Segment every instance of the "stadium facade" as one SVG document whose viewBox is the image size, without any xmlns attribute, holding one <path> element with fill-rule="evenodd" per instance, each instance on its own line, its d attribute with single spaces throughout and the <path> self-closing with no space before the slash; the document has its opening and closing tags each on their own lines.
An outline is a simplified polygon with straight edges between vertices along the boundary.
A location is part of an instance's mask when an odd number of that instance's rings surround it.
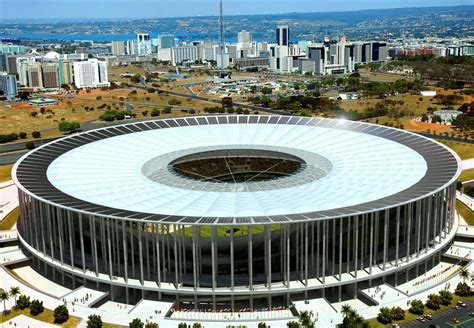
<svg viewBox="0 0 474 328">
<path fill-rule="evenodd" d="M 104 128 L 71 136 L 49 143 L 25 155 L 14 167 L 14 179 L 19 189 L 21 217 L 18 223 L 19 236 L 25 250 L 32 255 L 34 267 L 55 281 L 73 288 L 84 285 L 109 291 L 111 299 L 122 299 L 132 303 L 144 297 L 160 300 L 171 300 L 196 306 L 252 307 L 258 304 L 289 304 L 292 300 L 325 297 L 332 300 L 356 296 L 358 289 L 384 280 L 396 285 L 431 268 L 439 262 L 443 253 L 451 244 L 457 225 L 455 218 L 455 184 L 460 171 L 458 156 L 442 145 L 419 135 L 387 127 L 343 120 L 298 117 L 256 116 L 213 116 L 165 119 Z"/>
</svg>

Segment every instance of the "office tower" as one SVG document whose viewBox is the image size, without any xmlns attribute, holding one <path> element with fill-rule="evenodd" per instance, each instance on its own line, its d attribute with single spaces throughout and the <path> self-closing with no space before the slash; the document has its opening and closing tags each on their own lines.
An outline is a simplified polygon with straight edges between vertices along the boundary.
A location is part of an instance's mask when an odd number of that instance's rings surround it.
<svg viewBox="0 0 474 328">
<path fill-rule="evenodd" d="M 68 85 L 73 83 L 73 66 L 72 62 L 60 60 L 58 60 L 59 83 L 61 87 L 63 85 Z"/>
<path fill-rule="evenodd" d="M 126 54 L 126 42 L 124 41 L 112 41 L 112 54 L 117 56 Z"/>
<path fill-rule="evenodd" d="M 8 58 L 7 54 L 0 54 L 0 72 L 8 72 Z"/>
<path fill-rule="evenodd" d="M 315 63 L 314 72 L 317 74 L 324 75 L 325 73 L 326 59 L 326 49 L 324 45 L 309 45 L 307 51 L 307 57 L 312 61 Z"/>
<path fill-rule="evenodd" d="M 278 45 L 281 46 L 288 46 L 289 44 L 289 40 L 290 36 L 289 31 L 289 27 L 286 25 L 282 26 L 278 26 L 278 27 L 276 30 L 276 40 Z"/>
<path fill-rule="evenodd" d="M 3 96 L 7 98 L 7 99 L 11 99 L 16 96 L 17 96 L 18 92 L 17 91 L 17 82 L 16 77 L 15 75 L 11 75 L 5 72 L 0 72 L 0 91 L 3 91 Z"/>
<path fill-rule="evenodd" d="M 73 62 L 74 77 L 74 81 L 77 88 L 87 88 L 106 87 L 110 86 L 107 75 L 107 63 L 96 59 L 89 59 L 88 61 L 80 62 Z"/>
<path fill-rule="evenodd" d="M 241 44 L 250 44 L 252 41 L 251 33 L 247 31 L 243 30 L 239 32 L 238 33 L 238 43 Z"/>
<path fill-rule="evenodd" d="M 60 87 L 59 74 L 58 64 L 54 63 L 43 63 L 42 67 L 43 83 L 43 87 L 48 89 L 49 88 L 58 88 Z"/>
<path fill-rule="evenodd" d="M 158 35 L 157 46 L 160 49 L 167 49 L 171 48 L 175 46 L 175 39 L 173 35 L 160 35 L 159 37 Z"/>
<path fill-rule="evenodd" d="M 197 46 L 179 46 L 177 47 L 173 47 L 172 50 L 172 64 L 175 65 L 181 64 L 184 61 L 199 61 L 198 48 Z"/>
<path fill-rule="evenodd" d="M 19 70 L 20 84 L 25 85 L 23 86 L 39 89 L 43 88 L 42 66 L 41 63 L 30 61 L 25 61 L 20 63 Z"/>
<path fill-rule="evenodd" d="M 139 33 L 137 34 L 136 45 L 136 53 L 134 54 L 141 55 L 147 55 L 152 53 L 152 45 L 150 35 L 147 33 Z"/>
</svg>

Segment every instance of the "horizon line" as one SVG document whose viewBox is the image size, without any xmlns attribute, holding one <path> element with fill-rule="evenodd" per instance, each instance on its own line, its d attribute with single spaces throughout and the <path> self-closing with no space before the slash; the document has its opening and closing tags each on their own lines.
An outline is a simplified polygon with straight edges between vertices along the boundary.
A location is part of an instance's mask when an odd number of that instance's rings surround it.
<svg viewBox="0 0 474 328">
<path fill-rule="evenodd" d="M 33 20 L 42 21 L 53 20 L 59 21 L 74 20 L 142 20 L 165 19 L 182 18 L 215 17 L 219 17 L 219 13 L 212 15 L 202 15 L 170 16 L 165 16 L 161 17 L 157 16 L 151 17 L 106 17 L 102 18 L 98 17 L 71 17 L 61 18 L 47 17 L 43 18 L 29 17 L 24 17 L 4 18 L 0 17 L 0 21 L 12 21 L 16 20 L 20 21 Z M 318 11 L 296 12 L 267 13 L 251 14 L 224 14 L 224 17 L 250 16 L 286 15 L 299 14 L 311 14 L 334 13 L 354 12 L 369 11 L 384 11 L 396 9 L 418 9 L 441 8 L 471 7 L 474 7 L 474 5 L 467 4 L 465 5 L 452 5 L 430 6 L 397 7 L 387 8 L 366 8 L 355 10 Z"/>
</svg>

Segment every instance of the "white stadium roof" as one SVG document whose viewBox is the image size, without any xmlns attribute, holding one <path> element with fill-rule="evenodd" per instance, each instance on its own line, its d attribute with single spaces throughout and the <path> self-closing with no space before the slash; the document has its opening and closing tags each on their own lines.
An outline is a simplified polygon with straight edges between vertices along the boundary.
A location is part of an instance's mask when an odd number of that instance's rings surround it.
<svg viewBox="0 0 474 328">
<path fill-rule="evenodd" d="M 287 215 L 332 210 L 367 203 L 396 194 L 416 184 L 425 176 L 428 166 L 424 157 L 410 147 L 383 137 L 339 128 L 284 124 L 216 124 L 188 126 L 152 130 L 126 134 L 91 142 L 63 153 L 50 164 L 47 170 L 47 178 L 55 188 L 68 195 L 86 202 L 123 210 L 164 215 L 206 217 L 238 217 Z M 305 160 L 309 167 L 301 173 L 298 183 L 283 183 L 286 178 L 265 182 L 266 187 L 262 188 L 256 183 L 249 189 L 242 183 L 231 186 L 227 183 L 221 183 L 225 188 L 216 188 L 215 183 L 200 182 L 178 177 L 165 170 L 166 164 L 183 155 L 202 151 L 228 148 L 237 149 L 269 149 L 293 154 Z M 152 179 L 144 174 L 144 165 L 155 162 L 161 165 L 159 174 Z M 325 175 L 321 177 L 312 173 L 311 169 L 326 163 Z M 353 123 L 340 121 L 339 125 Z"/>
</svg>

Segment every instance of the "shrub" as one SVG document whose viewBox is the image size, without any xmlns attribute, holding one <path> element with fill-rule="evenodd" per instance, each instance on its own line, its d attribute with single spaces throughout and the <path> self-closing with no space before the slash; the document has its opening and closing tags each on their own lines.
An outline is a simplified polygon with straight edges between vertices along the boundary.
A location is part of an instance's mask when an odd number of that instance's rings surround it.
<svg viewBox="0 0 474 328">
<path fill-rule="evenodd" d="M 54 310 L 54 323 L 62 324 L 63 323 L 69 320 L 69 315 L 67 307 L 64 305 L 58 305 Z"/>
<path fill-rule="evenodd" d="M 169 100 L 168 103 L 171 106 L 177 106 L 181 105 L 181 101 L 177 99 L 173 98 Z"/>
<path fill-rule="evenodd" d="M 30 306 L 30 314 L 34 316 L 36 316 L 44 311 L 44 309 L 43 302 L 38 300 L 32 300 Z"/>
<path fill-rule="evenodd" d="M 27 137 L 27 133 L 25 132 L 20 132 L 18 135 L 20 139 L 25 139 Z"/>
<path fill-rule="evenodd" d="M 160 115 L 160 110 L 156 109 L 153 109 L 150 115 L 152 116 L 150 117 L 156 117 Z"/>
<path fill-rule="evenodd" d="M 457 286 L 455 292 L 456 295 L 461 296 L 468 296 L 472 295 L 471 287 L 468 284 L 459 282 Z"/>
<path fill-rule="evenodd" d="M 420 300 L 412 300 L 410 304 L 411 306 L 409 310 L 409 312 L 413 314 L 422 315 L 424 312 L 424 305 L 422 301 Z"/>
<path fill-rule="evenodd" d="M 451 293 L 447 290 L 442 290 L 438 292 L 441 298 L 441 304 L 446 305 L 450 305 L 452 301 L 453 297 Z"/>
<path fill-rule="evenodd" d="M 18 309 L 23 310 L 29 307 L 31 302 L 30 301 L 30 297 L 25 295 L 20 295 L 17 301 L 17 305 L 16 305 Z"/>
<path fill-rule="evenodd" d="M 405 311 L 400 307 L 393 307 L 391 310 L 392 320 L 399 321 L 399 320 L 403 320 L 405 316 Z"/>
<path fill-rule="evenodd" d="M 377 316 L 377 320 L 382 323 L 385 324 L 387 324 L 391 322 L 392 320 L 392 315 L 391 310 L 387 307 L 382 307 L 379 312 Z"/>
<path fill-rule="evenodd" d="M 437 294 L 430 294 L 429 296 L 428 294 L 428 299 L 426 303 L 426 305 L 429 309 L 436 310 L 440 308 L 441 302 L 441 297 Z"/>
<path fill-rule="evenodd" d="M 170 107 L 166 107 L 163 109 L 163 113 L 166 114 L 170 114 L 172 112 L 172 108 Z"/>
<path fill-rule="evenodd" d="M 132 320 L 129 324 L 129 328 L 142 328 L 144 327 L 144 323 L 138 318 L 136 318 Z"/>
<path fill-rule="evenodd" d="M 151 322 L 147 322 L 144 327 L 147 328 L 159 328 L 159 325 L 157 323 Z"/>
<path fill-rule="evenodd" d="M 33 131 L 32 133 L 32 137 L 35 138 L 39 138 L 41 137 L 41 133 L 38 131 Z"/>
<path fill-rule="evenodd" d="M 194 114 L 197 112 L 193 109 L 191 109 L 187 112 L 190 114 Z"/>
<path fill-rule="evenodd" d="M 89 328 L 101 328 L 102 326 L 102 321 L 101 316 L 93 314 L 88 317 L 87 326 Z"/>
<path fill-rule="evenodd" d="M 27 144 L 26 142 L 25 148 L 28 150 L 33 150 L 35 148 L 35 144 L 32 142 L 28 142 Z"/>
</svg>

